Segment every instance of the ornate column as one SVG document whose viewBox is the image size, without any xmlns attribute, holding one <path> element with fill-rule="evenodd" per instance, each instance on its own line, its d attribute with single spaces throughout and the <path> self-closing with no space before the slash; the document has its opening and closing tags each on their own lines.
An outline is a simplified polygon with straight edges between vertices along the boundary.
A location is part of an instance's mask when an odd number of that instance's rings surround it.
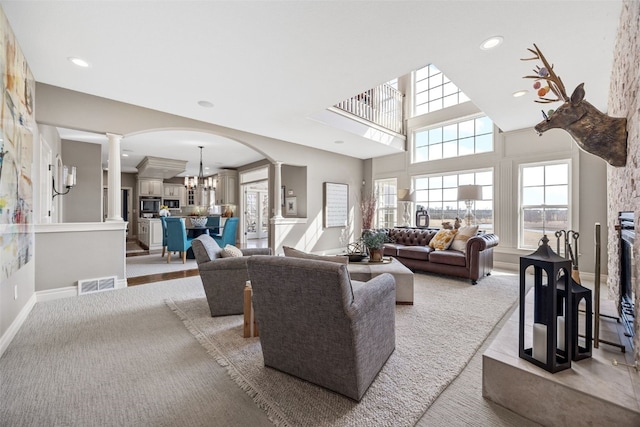
<svg viewBox="0 0 640 427">
<path fill-rule="evenodd" d="M 121 192 L 121 172 L 120 143 L 123 135 L 108 133 L 107 134 L 109 144 L 108 173 L 108 213 L 106 221 L 123 221 L 121 214 L 122 209 Z"/>
</svg>

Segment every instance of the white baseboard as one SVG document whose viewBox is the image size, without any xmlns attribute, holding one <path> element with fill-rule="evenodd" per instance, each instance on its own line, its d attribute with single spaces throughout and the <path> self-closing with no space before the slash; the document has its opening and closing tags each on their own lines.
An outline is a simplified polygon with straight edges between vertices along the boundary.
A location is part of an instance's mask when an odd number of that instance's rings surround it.
<svg viewBox="0 0 640 427">
<path fill-rule="evenodd" d="M 0 358 L 19 330 L 30 312 L 37 302 L 41 302 L 54 300 L 62 298 L 66 298 L 78 296 L 78 286 L 70 286 L 66 287 L 35 292 L 31 297 L 7 330 L 0 338 Z M 125 288 L 128 287 L 127 278 L 116 280 L 115 289 Z"/>
<path fill-rule="evenodd" d="M 37 300 L 37 298 L 34 293 L 19 313 L 5 333 L 0 338 L 0 357 L 2 356 L 17 333 L 25 321 L 30 312 L 35 305 Z"/>
<path fill-rule="evenodd" d="M 49 301 L 57 299 L 78 296 L 78 287 L 77 285 L 71 286 L 36 292 L 38 302 Z M 125 279 L 117 279 L 115 283 L 115 289 L 126 288 L 128 285 L 126 277 Z"/>
<path fill-rule="evenodd" d="M 519 272 L 519 266 L 520 265 L 511 263 L 501 262 L 494 261 L 493 264 L 494 269 L 504 271 L 515 272 Z"/>
<path fill-rule="evenodd" d="M 494 261 L 493 265 L 494 269 L 504 271 L 519 273 L 520 266 L 517 264 L 502 262 L 498 262 Z M 585 272 L 580 271 L 580 275 L 581 279 L 585 280 L 586 282 L 593 283 L 595 282 L 595 273 Z M 603 286 L 605 290 L 606 288 L 608 275 L 602 274 L 600 276 L 601 289 Z"/>
<path fill-rule="evenodd" d="M 78 286 L 69 286 L 67 287 L 59 288 L 48 290 L 40 291 L 36 292 L 37 300 L 39 302 L 49 301 L 58 299 L 71 297 L 78 296 Z"/>
</svg>

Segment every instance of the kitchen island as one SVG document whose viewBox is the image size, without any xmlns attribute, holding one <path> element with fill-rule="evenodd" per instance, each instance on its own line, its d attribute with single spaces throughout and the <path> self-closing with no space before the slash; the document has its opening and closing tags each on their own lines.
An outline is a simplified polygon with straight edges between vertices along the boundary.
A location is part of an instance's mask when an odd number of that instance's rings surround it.
<svg viewBox="0 0 640 427">
<path fill-rule="evenodd" d="M 163 237 L 162 226 L 161 222 L 159 218 L 138 218 L 138 239 L 140 246 L 151 251 L 157 252 L 162 250 Z"/>
</svg>

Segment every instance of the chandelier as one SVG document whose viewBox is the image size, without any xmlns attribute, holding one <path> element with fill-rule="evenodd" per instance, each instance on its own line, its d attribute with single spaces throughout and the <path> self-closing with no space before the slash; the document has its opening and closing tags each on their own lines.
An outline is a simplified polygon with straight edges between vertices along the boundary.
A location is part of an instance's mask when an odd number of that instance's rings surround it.
<svg viewBox="0 0 640 427">
<path fill-rule="evenodd" d="M 186 176 L 184 182 L 184 186 L 189 190 L 199 188 L 203 190 L 211 190 L 214 186 L 213 178 L 209 177 L 205 178 L 203 173 L 202 152 L 203 146 L 199 146 L 200 150 L 200 154 L 199 173 L 197 177 L 195 176 L 192 177 Z"/>
</svg>

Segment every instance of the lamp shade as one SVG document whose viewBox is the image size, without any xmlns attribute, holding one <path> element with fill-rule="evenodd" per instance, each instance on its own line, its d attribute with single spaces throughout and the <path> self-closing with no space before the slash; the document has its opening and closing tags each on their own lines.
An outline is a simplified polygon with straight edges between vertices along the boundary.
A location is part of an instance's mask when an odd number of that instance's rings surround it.
<svg viewBox="0 0 640 427">
<path fill-rule="evenodd" d="M 398 201 L 406 202 L 410 202 L 414 201 L 414 196 L 415 194 L 413 190 L 409 189 L 398 189 L 398 194 L 397 192 L 398 197 Z"/>
<path fill-rule="evenodd" d="M 482 200 L 482 186 L 478 185 L 463 185 L 458 187 L 458 195 L 457 199 L 460 201 L 471 200 Z"/>
</svg>

